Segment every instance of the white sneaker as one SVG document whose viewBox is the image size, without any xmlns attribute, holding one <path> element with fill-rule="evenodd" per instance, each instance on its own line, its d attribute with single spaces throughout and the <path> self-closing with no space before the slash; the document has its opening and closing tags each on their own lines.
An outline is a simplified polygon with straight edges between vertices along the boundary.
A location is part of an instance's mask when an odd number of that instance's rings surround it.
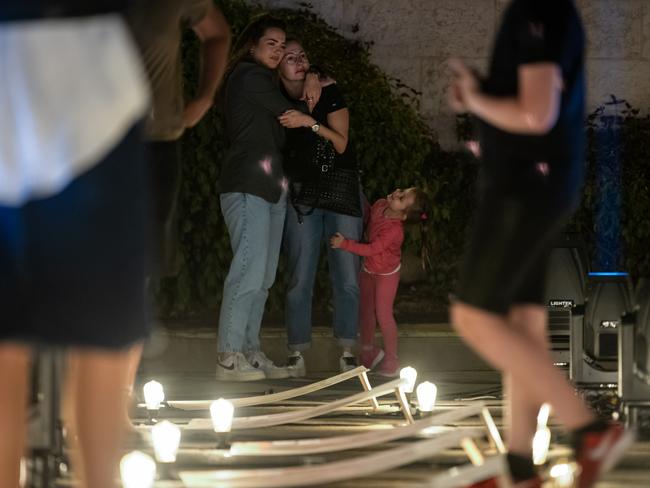
<svg viewBox="0 0 650 488">
<path fill-rule="evenodd" d="M 351 370 L 356 368 L 357 364 L 356 357 L 350 353 L 344 353 L 340 358 L 339 362 L 340 366 L 340 371 L 343 373 Z"/>
<path fill-rule="evenodd" d="M 224 381 L 251 381 L 262 380 L 266 378 L 264 371 L 255 368 L 250 364 L 242 353 L 231 353 L 222 360 L 218 359 L 216 370 L 216 379 Z"/>
<path fill-rule="evenodd" d="M 247 359 L 251 366 L 263 372 L 268 379 L 281 379 L 288 378 L 290 374 L 286 367 L 278 367 L 261 351 L 256 351 L 247 355 Z"/>
<path fill-rule="evenodd" d="M 306 367 L 304 358 L 300 352 L 294 352 L 288 357 L 287 362 L 287 368 L 291 377 L 297 378 L 306 377 Z"/>
</svg>

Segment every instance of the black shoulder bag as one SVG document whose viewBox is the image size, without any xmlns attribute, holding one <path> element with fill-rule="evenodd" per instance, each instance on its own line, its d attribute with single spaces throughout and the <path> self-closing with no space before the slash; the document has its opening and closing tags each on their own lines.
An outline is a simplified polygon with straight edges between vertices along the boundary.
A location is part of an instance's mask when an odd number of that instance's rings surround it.
<svg viewBox="0 0 650 488">
<path fill-rule="evenodd" d="M 361 217 L 362 213 L 360 202 L 360 190 L 359 173 L 356 169 L 341 167 L 335 164 L 336 152 L 331 142 L 318 136 L 310 167 L 307 172 L 309 176 L 299 186 L 291 184 L 291 202 L 297 212 L 299 222 L 302 223 L 302 217 L 311 215 L 316 207 L 317 208 L 355 217 Z M 304 211 L 298 206 L 310 207 L 309 211 Z"/>
</svg>

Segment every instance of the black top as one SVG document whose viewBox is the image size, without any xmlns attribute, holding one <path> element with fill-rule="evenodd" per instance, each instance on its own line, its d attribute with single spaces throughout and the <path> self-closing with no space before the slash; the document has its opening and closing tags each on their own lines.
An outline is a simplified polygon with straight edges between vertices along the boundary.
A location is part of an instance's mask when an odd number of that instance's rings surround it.
<svg viewBox="0 0 650 488">
<path fill-rule="evenodd" d="M 278 202 L 283 191 L 284 181 L 282 152 L 285 140 L 285 131 L 276 118 L 284 112 L 293 107 L 280 91 L 275 72 L 252 61 L 243 61 L 237 64 L 227 79 L 224 96 L 226 128 L 230 145 L 220 179 L 221 193 L 234 192 L 248 193 L 262 198 L 272 203 Z"/>
<path fill-rule="evenodd" d="M 585 142 L 584 119 L 584 35 L 581 22 L 572 0 L 514 0 L 505 12 L 503 22 L 496 39 L 488 77 L 483 83 L 483 92 L 494 96 L 511 97 L 518 93 L 518 69 L 520 65 L 543 62 L 555 63 L 560 67 L 564 84 L 559 115 L 556 125 L 546 135 L 519 135 L 505 132 L 485 122 L 481 124 L 481 146 L 487 184 L 497 186 L 500 191 L 522 196 L 529 195 L 534 196 L 536 188 L 548 188 L 548 182 L 552 185 L 557 196 L 573 199 L 582 181 Z M 540 163 L 547 163 L 548 174 L 540 170 Z"/>
<path fill-rule="evenodd" d="M 285 173 L 292 182 L 302 182 L 307 178 L 317 141 L 321 137 L 309 128 L 301 127 L 287 130 L 287 142 L 285 148 Z M 332 84 L 323 88 L 320 98 L 311 115 L 321 125 L 327 126 L 327 115 L 342 109 L 347 106 L 336 84 Z M 336 153 L 334 164 L 340 167 L 351 168 L 356 168 L 356 158 L 352 146 L 349 141 L 343 154 Z M 305 111 L 304 104 L 300 106 Z"/>
<path fill-rule="evenodd" d="M 86 16 L 123 11 L 136 0 L 2 0 L 0 3 L 0 21 L 8 21 L 50 18 Z"/>
</svg>

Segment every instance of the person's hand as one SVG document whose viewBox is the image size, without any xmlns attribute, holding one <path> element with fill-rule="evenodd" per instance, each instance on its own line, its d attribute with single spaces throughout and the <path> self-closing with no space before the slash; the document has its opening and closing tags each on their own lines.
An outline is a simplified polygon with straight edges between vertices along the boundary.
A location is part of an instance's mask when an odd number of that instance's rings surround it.
<svg viewBox="0 0 650 488">
<path fill-rule="evenodd" d="M 452 58 L 448 61 L 448 65 L 452 78 L 449 88 L 448 95 L 449 104 L 453 111 L 459 113 L 468 112 L 468 99 L 479 91 L 479 83 L 475 74 L 459 59 Z"/>
<path fill-rule="evenodd" d="M 317 123 L 316 120 L 307 114 L 304 113 L 297 110 L 288 110 L 278 117 L 278 119 L 281 125 L 287 128 L 310 127 Z"/>
<path fill-rule="evenodd" d="M 341 234 L 337 232 L 330 239 L 330 243 L 331 247 L 335 249 L 340 248 L 342 244 L 345 239 Z"/>
<path fill-rule="evenodd" d="M 212 98 L 201 97 L 188 102 L 183 113 L 183 121 L 186 128 L 194 127 L 204 116 L 213 104 Z"/>
<path fill-rule="evenodd" d="M 317 74 L 313 73 L 308 73 L 305 78 L 302 96 L 299 100 L 305 101 L 308 107 L 310 114 L 313 110 L 313 109 L 318 102 L 320 98 L 322 92 L 322 88 L 321 83 Z"/>
</svg>

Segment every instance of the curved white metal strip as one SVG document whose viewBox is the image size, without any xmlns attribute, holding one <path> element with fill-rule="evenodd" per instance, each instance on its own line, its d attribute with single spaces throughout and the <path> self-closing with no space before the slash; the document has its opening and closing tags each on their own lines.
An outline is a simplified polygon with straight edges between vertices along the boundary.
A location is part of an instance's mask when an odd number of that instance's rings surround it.
<svg viewBox="0 0 650 488">
<path fill-rule="evenodd" d="M 268 404 L 290 399 L 318 391 L 337 384 L 352 378 L 357 377 L 368 371 L 364 366 L 360 366 L 354 369 L 326 379 L 304 386 L 272 394 L 229 399 L 236 408 L 239 407 Z M 208 410 L 213 400 L 202 400 L 200 401 L 168 401 L 167 403 L 172 407 L 184 410 Z"/>
<path fill-rule="evenodd" d="M 403 379 L 397 379 L 378 386 L 369 391 L 364 391 L 323 405 L 287 412 L 274 414 L 234 418 L 232 425 L 232 429 L 240 429 L 259 428 L 298 422 L 332 412 L 342 407 L 353 404 L 369 400 L 371 398 L 392 393 L 403 383 Z M 187 430 L 212 430 L 212 424 L 211 419 L 192 419 L 184 428 Z"/>
<path fill-rule="evenodd" d="M 466 418 L 480 415 L 485 405 L 479 404 L 463 407 L 456 410 L 439 413 L 417 421 L 413 424 L 391 428 L 386 430 L 366 432 L 358 434 L 310 439 L 251 442 L 236 442 L 231 445 L 230 453 L 234 455 L 265 456 L 306 455 L 354 449 L 384 443 L 411 436 L 418 435 L 421 431 L 434 426 L 457 422 Z M 442 434 L 438 430 L 437 435 Z"/>
<path fill-rule="evenodd" d="M 179 476 L 187 488 L 284 488 L 315 485 L 368 476 L 412 463 L 421 459 L 429 458 L 442 450 L 457 446 L 463 438 L 471 437 L 483 434 L 483 429 L 459 429 L 434 438 L 407 444 L 400 447 L 361 457 L 314 466 L 249 470 L 180 471 Z"/>
</svg>

